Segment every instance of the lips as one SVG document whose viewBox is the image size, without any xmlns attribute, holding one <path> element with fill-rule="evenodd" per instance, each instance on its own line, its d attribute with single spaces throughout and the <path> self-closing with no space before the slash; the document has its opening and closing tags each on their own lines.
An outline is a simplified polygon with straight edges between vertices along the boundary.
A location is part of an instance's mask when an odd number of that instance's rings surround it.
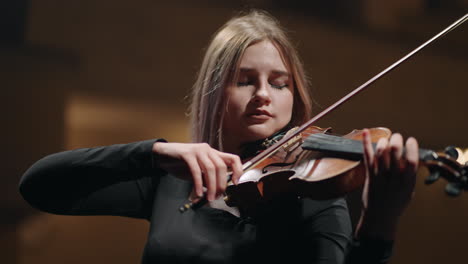
<svg viewBox="0 0 468 264">
<path fill-rule="evenodd" d="M 253 119 L 255 119 L 259 121 L 263 120 L 265 121 L 273 117 L 273 115 L 269 112 L 267 110 L 261 109 L 255 109 L 255 110 L 249 113 L 248 114 L 247 116 Z"/>
</svg>

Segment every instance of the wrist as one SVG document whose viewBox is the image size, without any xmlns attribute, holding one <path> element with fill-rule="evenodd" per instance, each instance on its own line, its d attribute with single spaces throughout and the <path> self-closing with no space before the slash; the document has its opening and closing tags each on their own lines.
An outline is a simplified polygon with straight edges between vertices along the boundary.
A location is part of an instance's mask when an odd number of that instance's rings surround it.
<svg viewBox="0 0 468 264">
<path fill-rule="evenodd" d="M 151 150 L 151 155 L 152 167 L 155 168 L 160 167 L 160 158 L 162 153 L 163 153 L 161 148 L 164 147 L 163 143 L 167 143 L 168 142 L 163 139 L 159 139 L 153 143 Z"/>
<path fill-rule="evenodd" d="M 157 141 L 153 144 L 152 148 L 152 152 L 156 154 L 160 153 L 159 152 L 160 145 L 162 144 L 161 142 Z"/>
</svg>

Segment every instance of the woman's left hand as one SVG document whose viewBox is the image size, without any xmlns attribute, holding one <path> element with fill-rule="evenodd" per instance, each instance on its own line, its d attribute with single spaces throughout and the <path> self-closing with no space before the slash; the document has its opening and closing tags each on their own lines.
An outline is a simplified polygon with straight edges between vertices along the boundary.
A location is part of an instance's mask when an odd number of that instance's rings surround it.
<svg viewBox="0 0 468 264">
<path fill-rule="evenodd" d="M 419 159 L 418 154 L 418 144 L 415 138 L 409 137 L 403 146 L 403 137 L 397 133 L 391 135 L 390 139 L 382 138 L 377 142 L 375 153 L 372 147 L 369 130 L 365 129 L 363 142 L 364 146 L 364 160 L 367 172 L 362 198 L 363 202 L 363 208 L 356 234 L 358 237 L 363 236 L 388 240 L 394 240 L 398 220 L 409 203 L 414 194 L 414 190 Z"/>
</svg>

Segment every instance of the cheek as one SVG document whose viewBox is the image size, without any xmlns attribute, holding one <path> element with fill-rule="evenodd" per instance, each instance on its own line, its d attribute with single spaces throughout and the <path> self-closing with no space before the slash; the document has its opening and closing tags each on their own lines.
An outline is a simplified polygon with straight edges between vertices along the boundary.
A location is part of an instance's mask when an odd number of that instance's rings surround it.
<svg viewBox="0 0 468 264">
<path fill-rule="evenodd" d="M 229 114 L 231 114 L 240 113 L 244 111 L 250 99 L 251 98 L 242 93 L 231 92 L 227 95 L 228 97 L 227 110 Z"/>
<path fill-rule="evenodd" d="M 282 113 L 284 113 L 284 116 L 290 117 L 292 113 L 294 99 L 292 93 L 282 94 L 278 99 L 279 104 L 279 108 L 280 108 Z"/>
<path fill-rule="evenodd" d="M 280 127 L 281 126 L 282 127 L 286 125 L 290 122 L 292 118 L 293 106 L 293 97 L 290 95 L 283 95 L 280 102 L 281 102 L 278 106 L 279 116 L 280 118 L 278 119 Z"/>
</svg>

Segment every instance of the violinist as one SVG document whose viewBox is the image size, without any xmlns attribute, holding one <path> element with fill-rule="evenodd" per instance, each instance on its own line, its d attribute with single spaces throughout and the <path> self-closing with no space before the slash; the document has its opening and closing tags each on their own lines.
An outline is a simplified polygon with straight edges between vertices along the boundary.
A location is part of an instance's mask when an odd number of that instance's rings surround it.
<svg viewBox="0 0 468 264">
<path fill-rule="evenodd" d="M 222 199 L 229 180 L 237 184 L 243 173 L 242 163 L 262 150 L 261 143 L 307 121 L 311 116 L 311 99 L 303 67 L 293 46 L 276 20 L 264 11 L 252 11 L 231 19 L 217 31 L 208 47 L 193 88 L 191 107 L 191 125 L 192 143 L 167 142 L 163 139 L 152 139 L 140 142 L 66 151 L 44 157 L 27 170 L 20 181 L 19 189 L 25 200 L 32 206 L 46 212 L 67 215 L 112 215 L 147 219 L 150 225 L 141 263 L 245 263 L 269 261 L 291 263 L 387 263 L 390 259 L 399 218 L 410 201 L 414 190 L 416 169 L 418 165 L 418 146 L 414 137 L 404 141 L 400 134 L 394 134 L 388 139 L 380 139 L 375 149 L 371 146 L 369 132 L 364 130 L 364 161 L 367 173 L 362 197 L 363 207 L 358 226 L 353 230 L 344 197 L 327 200 L 315 200 L 305 197 L 280 196 L 261 206 L 255 215 L 243 215 L 237 208 L 227 206 Z M 190 197 L 206 197 L 208 203 L 181 213 L 178 209 Z"/>
</svg>

